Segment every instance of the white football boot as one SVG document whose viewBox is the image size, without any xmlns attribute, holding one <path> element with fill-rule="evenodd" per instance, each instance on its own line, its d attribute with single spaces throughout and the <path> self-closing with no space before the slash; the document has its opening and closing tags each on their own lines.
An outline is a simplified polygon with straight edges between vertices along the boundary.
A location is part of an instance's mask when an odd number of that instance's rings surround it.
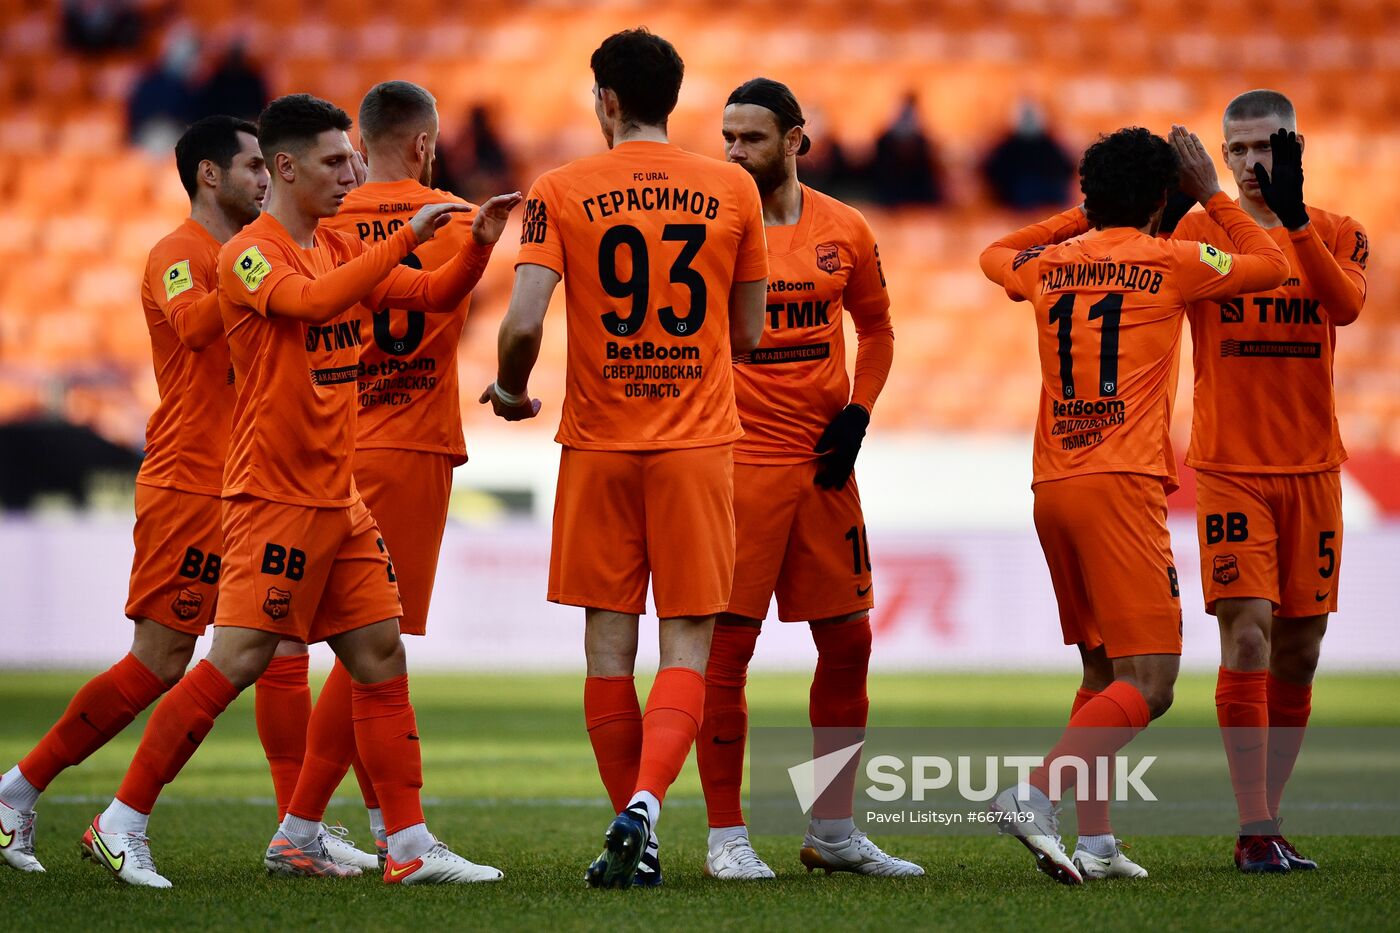
<svg viewBox="0 0 1400 933">
<path fill-rule="evenodd" d="M 112 873 L 121 881 L 130 885 L 164 889 L 173 887 L 171 882 L 157 872 L 151 851 L 149 837 L 143 833 L 106 833 L 99 830 L 98 817 L 94 819 L 82 837 L 81 847 L 85 858 L 89 858 Z"/>
<path fill-rule="evenodd" d="M 774 872 L 756 853 L 747 836 L 738 836 L 725 841 L 718 849 L 709 850 L 704 868 L 705 875 L 720 880 L 763 880 L 776 878 Z"/>
<path fill-rule="evenodd" d="M 35 855 L 34 835 L 35 811 L 20 811 L 0 801 L 0 860 L 18 870 L 28 872 L 45 872 L 44 868 Z"/>
<path fill-rule="evenodd" d="M 805 837 L 799 858 L 809 871 L 822 868 L 828 874 L 839 871 L 882 877 L 910 877 L 924 875 L 924 869 L 919 865 L 887 854 L 877 846 L 860 830 L 855 830 L 848 839 L 834 843 L 822 841 L 809 832 Z"/>
<path fill-rule="evenodd" d="M 999 832 L 1013 836 L 1033 854 L 1038 869 L 1060 883 L 1070 885 L 1083 884 L 1083 877 L 1067 854 L 1058 831 L 1058 810 L 1043 792 L 1031 785 L 1019 784 L 1002 792 L 993 802 L 991 811 L 1005 815 L 998 823 Z"/>
<path fill-rule="evenodd" d="M 450 851 L 444 843 L 437 842 L 425 853 L 417 858 L 404 863 L 397 862 L 388 855 L 383 876 L 385 883 L 409 885 L 424 884 L 454 884 L 499 881 L 504 873 L 493 867 L 476 864 Z"/>
<path fill-rule="evenodd" d="M 1124 845 L 1121 840 L 1116 840 L 1113 854 L 1106 858 L 1098 856 L 1077 844 L 1071 859 L 1085 881 L 1118 878 L 1148 878 L 1148 872 L 1125 855 L 1120 848 Z"/>
<path fill-rule="evenodd" d="M 323 824 L 322 833 L 324 845 L 327 853 L 334 862 L 343 866 L 358 868 L 365 872 L 377 872 L 381 868 L 378 856 L 358 849 L 349 836 L 349 829 L 340 824 L 333 826 Z"/>
</svg>

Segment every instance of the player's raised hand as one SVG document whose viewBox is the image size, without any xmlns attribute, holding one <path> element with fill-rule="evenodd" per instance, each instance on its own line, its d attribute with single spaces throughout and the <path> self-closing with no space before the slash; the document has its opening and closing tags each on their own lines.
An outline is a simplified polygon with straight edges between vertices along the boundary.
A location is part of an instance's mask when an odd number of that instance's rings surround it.
<svg viewBox="0 0 1400 933">
<path fill-rule="evenodd" d="M 467 212 L 471 209 L 468 205 L 457 203 L 436 203 L 426 205 L 419 210 L 409 222 L 420 243 L 430 240 L 438 230 L 450 221 L 452 213 Z"/>
<path fill-rule="evenodd" d="M 1177 155 L 1179 170 L 1179 189 L 1185 194 L 1202 204 L 1221 191 L 1215 162 L 1197 136 L 1182 125 L 1173 125 L 1168 140 Z"/>
<path fill-rule="evenodd" d="M 368 168 L 366 159 L 363 153 L 358 150 L 352 150 L 351 165 L 355 180 L 355 187 L 359 187 L 365 184 L 368 176 Z"/>
<path fill-rule="evenodd" d="M 816 485 L 829 489 L 843 489 L 850 477 L 870 419 L 869 412 L 858 404 L 849 404 L 835 416 L 825 429 L 814 448 L 815 453 L 822 454 L 814 481 Z"/>
<path fill-rule="evenodd" d="M 528 393 L 518 396 L 513 396 L 500 389 L 494 381 L 486 387 L 479 399 L 480 404 L 491 404 L 495 415 L 509 421 L 520 421 L 534 418 L 542 408 L 542 400 L 529 398 Z"/>
<path fill-rule="evenodd" d="M 480 206 L 472 225 L 473 239 L 479 244 L 485 246 L 495 244 L 501 236 L 510 213 L 523 199 L 522 194 L 518 191 L 512 193 L 493 197 Z"/>
<path fill-rule="evenodd" d="M 1272 174 L 1258 161 L 1252 168 L 1260 186 L 1261 194 L 1266 203 L 1287 229 L 1298 230 L 1310 223 L 1303 198 L 1302 146 L 1294 132 L 1281 128 L 1270 136 L 1273 169 Z"/>
</svg>

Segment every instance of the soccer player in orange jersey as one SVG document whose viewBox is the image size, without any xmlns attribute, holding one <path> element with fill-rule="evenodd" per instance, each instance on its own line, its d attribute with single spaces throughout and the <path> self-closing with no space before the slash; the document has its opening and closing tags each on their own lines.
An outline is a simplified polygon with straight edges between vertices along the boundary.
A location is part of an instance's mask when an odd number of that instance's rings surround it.
<svg viewBox="0 0 1400 933">
<path fill-rule="evenodd" d="M 1195 406 L 1187 463 L 1196 468 L 1201 570 L 1207 611 L 1217 616 L 1223 646 L 1215 699 L 1242 825 L 1235 849 L 1235 864 L 1246 873 L 1316 868 L 1281 835 L 1278 824 L 1280 802 L 1300 749 L 1311 706 L 1311 687 L 1329 614 L 1336 609 L 1342 546 L 1340 465 L 1346 458 L 1335 415 L 1332 364 L 1337 328 L 1357 319 L 1366 295 L 1367 234 L 1353 218 L 1304 205 L 1301 138 L 1291 102 L 1279 92 L 1255 89 L 1234 99 L 1225 110 L 1223 154 L 1240 190 L 1239 204 L 1288 256 L 1289 278 L 1279 286 L 1224 300 L 1195 302 L 1190 309 L 1195 368 Z M 1223 251 L 1237 248 L 1229 233 L 1206 214 L 1192 213 L 1175 228 L 1175 237 L 1208 242 Z"/>
<path fill-rule="evenodd" d="M 455 466 L 466 461 L 458 392 L 457 351 L 471 298 L 467 295 L 452 313 L 427 316 L 421 310 L 357 307 L 364 343 L 361 351 L 354 477 L 393 559 L 403 610 L 400 633 L 424 636 Z M 371 244 L 387 239 L 427 203 L 457 202 L 468 208 L 401 261 L 411 267 L 433 270 L 450 261 L 472 235 L 472 206 L 454 195 L 430 187 L 439 123 L 435 100 L 426 89 L 406 81 L 389 81 L 372 87 L 359 106 L 359 130 L 368 161 L 368 181 L 350 192 L 337 215 L 322 224 Z M 337 661 L 318 698 L 307 736 L 307 754 L 283 832 L 314 836 L 334 792 L 356 756 L 351 708 L 352 679 L 343 663 Z M 363 766 L 355 764 L 379 852 L 387 848 L 382 814 Z"/>
<path fill-rule="evenodd" d="M 364 336 L 351 310 L 359 303 L 450 312 L 478 280 L 491 251 L 474 237 L 453 260 L 432 274 L 401 267 L 399 263 L 462 206 L 436 203 L 422 209 L 390 238 L 377 246 L 319 227 L 320 218 L 334 215 L 355 181 L 348 116 L 329 103 L 304 94 L 274 100 L 259 118 L 259 140 L 273 172 L 266 212 L 225 244 L 218 257 L 220 310 L 238 384 L 223 480 L 225 553 L 212 649 L 157 705 L 116 797 L 85 833 L 83 843 L 96 862 L 130 885 L 170 887 L 155 867 L 145 826 L 158 795 L 187 762 L 223 710 L 265 669 L 280 639 L 327 641 L 351 673 L 356 742 L 383 808 L 390 843 L 384 881 L 407 884 L 495 880 L 501 872 L 457 857 L 428 833 L 421 809 L 421 760 L 398 625 L 401 607 L 389 554 L 351 476 L 359 355 Z M 326 876 L 358 875 L 360 870 L 333 862 L 320 836 L 303 847 L 280 838 L 264 860 L 272 872 L 313 863 Z M 498 237 L 515 196 L 485 204 L 476 222 L 488 243 Z"/>
<path fill-rule="evenodd" d="M 219 246 L 258 215 L 269 181 L 253 124 L 222 115 L 198 121 L 183 134 L 175 147 L 177 170 L 191 200 L 190 216 L 150 250 L 142 288 L 142 303 L 151 340 L 160 402 L 147 427 L 146 457 L 136 479 L 135 554 L 126 613 L 135 625 L 132 649 L 121 661 L 83 686 L 41 742 L 0 780 L 0 855 L 7 865 L 27 871 L 44 871 L 34 852 L 34 809 L 40 794 L 61 771 L 81 762 L 116 735 L 183 675 L 198 638 L 213 615 L 223 552 L 219 496 L 234 390 L 228 350 L 218 313 L 216 263 Z"/>
<path fill-rule="evenodd" d="M 780 620 L 808 622 L 819 654 L 809 704 L 818 756 L 861 740 L 869 711 L 866 684 L 872 637 L 869 619 L 873 596 L 863 514 L 852 470 L 875 402 L 889 372 L 894 342 L 888 299 L 874 235 L 859 212 L 798 182 L 797 159 L 809 146 L 801 107 L 785 84 L 756 77 L 729 95 L 722 119 L 726 156 L 753 175 L 762 197 L 770 269 L 764 334 L 757 349 L 735 360 L 737 406 L 746 435 L 735 446 L 736 561 L 730 606 L 717 619 L 706 674 L 706 707 L 696 752 L 710 823 L 706 874 L 719 879 L 767 879 L 775 876 L 751 847 L 739 797 L 748 724 L 744 686 L 760 627 L 776 590 Z M 889 877 L 924 874 L 918 865 L 885 854 L 855 827 L 851 813 L 857 757 L 818 799 L 800 857 L 807 867 Z M 851 314 L 858 336 L 853 390 L 845 366 L 844 312 Z"/>
<path fill-rule="evenodd" d="M 1120 130 L 1089 147 L 1080 166 L 1084 204 L 1003 238 L 982 252 L 981 269 L 1014 300 L 1032 302 L 1039 339 L 1042 387 L 1034 450 L 1034 517 L 1056 594 L 1066 644 L 1078 645 L 1084 674 L 1064 735 L 1028 780 L 999 794 L 993 809 L 1008 816 L 1001 829 L 1014 835 L 1033 853 L 1038 868 L 1064 884 L 1109 877 L 1145 877 L 1146 871 L 1123 856 L 1108 824 L 1107 800 L 1099 800 L 1091 816 L 1081 804 L 1080 835 L 1072 859 L 1060 844 L 1054 805 L 1075 782 L 1076 766 L 1111 757 L 1171 704 L 1181 648 L 1179 593 L 1166 521 L 1166 493 L 1177 485 L 1168 431 L 1183 319 L 1190 301 L 1227 298 L 1280 285 L 1288 272 L 1283 253 L 1245 211 L 1221 193 L 1213 163 L 1195 135 L 1174 126 L 1170 143 L 1140 128 Z M 1229 232 L 1237 253 L 1205 244 L 1155 238 L 1169 191 L 1179 183 L 1183 191 L 1203 204 L 1209 217 Z"/>
<path fill-rule="evenodd" d="M 767 268 L 760 199 L 753 181 L 741 168 L 682 151 L 667 140 L 666 125 L 679 93 L 684 64 L 670 43 L 640 28 L 611 35 L 592 55 L 595 109 L 609 150 L 541 175 L 528 195 L 512 301 L 500 331 L 498 378 L 480 397 L 507 421 L 533 417 L 541 404 L 526 393 L 550 297 L 562 277 L 565 282 L 568 337 L 566 392 L 557 440 L 562 444 L 548 599 L 586 608 L 584 713 L 602 779 L 617 815 L 607 830 L 605 851 L 587 868 L 586 881 L 598 888 L 661 882 L 654 832 L 662 800 L 695 741 L 704 706 L 704 674 L 714 617 L 728 606 L 734 565 L 733 444 L 742 434 L 735 406 L 731 354 L 751 351 L 760 337 Z M 642 716 L 633 680 L 639 616 L 644 610 L 649 576 L 660 621 L 660 668 Z"/>
</svg>

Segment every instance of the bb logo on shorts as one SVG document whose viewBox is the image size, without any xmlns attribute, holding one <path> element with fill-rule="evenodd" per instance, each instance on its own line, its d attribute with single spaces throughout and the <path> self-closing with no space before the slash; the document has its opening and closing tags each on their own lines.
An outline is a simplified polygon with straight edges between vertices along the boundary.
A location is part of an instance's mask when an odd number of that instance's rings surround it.
<svg viewBox="0 0 1400 933">
<path fill-rule="evenodd" d="M 1239 578 L 1239 573 L 1236 556 L 1231 554 L 1214 557 L 1213 580 L 1222 585 L 1228 585 Z"/>
<path fill-rule="evenodd" d="M 187 621 L 196 617 L 199 613 L 202 605 L 203 595 L 188 588 L 179 591 L 171 605 L 172 610 L 179 619 Z"/>
<path fill-rule="evenodd" d="M 823 271 L 834 274 L 840 269 L 839 249 L 835 243 L 823 243 L 816 246 L 816 256 L 818 268 Z"/>
<path fill-rule="evenodd" d="M 266 598 L 261 608 L 272 620 L 280 620 L 286 617 L 289 612 L 292 593 L 274 586 L 269 588 Z"/>
</svg>

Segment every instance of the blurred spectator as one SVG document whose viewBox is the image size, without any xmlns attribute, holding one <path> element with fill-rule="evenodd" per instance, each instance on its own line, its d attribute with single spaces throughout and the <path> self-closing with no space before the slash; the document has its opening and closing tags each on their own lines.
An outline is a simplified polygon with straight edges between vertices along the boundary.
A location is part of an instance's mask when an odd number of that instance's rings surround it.
<svg viewBox="0 0 1400 933">
<path fill-rule="evenodd" d="M 200 87 L 197 95 L 196 118 L 219 114 L 229 115 L 255 121 L 269 101 L 266 81 L 256 63 L 251 60 L 242 42 L 235 41 L 228 49 Z"/>
<path fill-rule="evenodd" d="M 199 52 L 198 40 L 189 30 L 175 30 L 168 37 L 160 59 L 139 77 L 128 101 L 128 140 L 154 151 L 167 151 L 174 141 L 195 118 L 197 91 L 192 79 Z"/>
<path fill-rule="evenodd" d="M 926 205 L 942 203 L 944 195 L 935 159 L 934 148 L 922 126 L 916 95 L 912 91 L 905 97 L 900 111 L 892 123 L 876 140 L 875 150 L 868 172 L 877 200 L 883 205 L 921 204 Z"/>
<path fill-rule="evenodd" d="M 983 175 L 996 201 L 1006 207 L 1021 210 L 1062 206 L 1066 200 L 1067 185 L 1076 172 L 1075 163 L 1061 145 L 1046 129 L 1044 114 L 1034 103 L 1023 101 L 1018 107 L 1014 129 L 992 148 L 982 166 Z"/>
<path fill-rule="evenodd" d="M 435 169 L 435 185 L 470 200 L 481 201 L 495 194 L 513 190 L 513 161 L 504 141 L 495 128 L 492 115 L 485 106 L 478 104 L 469 109 L 464 128 L 449 145 L 440 146 L 441 157 Z"/>
<path fill-rule="evenodd" d="M 62 17 L 64 41 L 68 48 L 81 53 L 100 53 L 115 50 L 135 49 L 139 46 L 146 30 L 146 19 L 134 0 L 62 0 Z"/>
<path fill-rule="evenodd" d="M 806 133 L 811 142 L 811 149 L 799 160 L 799 176 L 802 182 L 822 192 L 842 200 L 868 200 L 869 196 L 857 167 L 847 155 L 846 150 L 834 134 L 819 108 L 813 107 L 807 114 Z"/>
</svg>

